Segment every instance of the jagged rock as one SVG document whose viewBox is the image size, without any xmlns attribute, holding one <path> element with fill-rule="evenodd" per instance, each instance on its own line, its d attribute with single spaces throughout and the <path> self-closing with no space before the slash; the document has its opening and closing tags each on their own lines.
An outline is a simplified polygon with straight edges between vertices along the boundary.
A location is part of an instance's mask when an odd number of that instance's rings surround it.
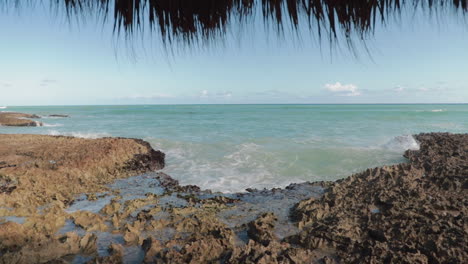
<svg viewBox="0 0 468 264">
<path fill-rule="evenodd" d="M 58 136 L 30 135 L 13 135 L 1 134 L 0 139 L 0 160 L 4 163 L 0 169 L 0 174 L 16 179 L 15 189 L 9 188 L 2 188 L 0 195 L 0 204 L 12 207 L 17 207 L 18 201 L 25 205 L 33 207 L 60 199 L 65 204 L 69 204 L 73 199 L 74 195 L 81 193 L 93 193 L 105 190 L 105 185 L 115 179 L 164 168 L 164 154 L 151 148 L 149 144 L 141 140 L 120 138 L 87 139 Z M 2 195 L 8 191 L 8 196 Z"/>
<path fill-rule="evenodd" d="M 90 193 L 92 194 L 87 194 L 86 196 L 87 200 L 92 201 L 98 200 L 97 199 L 97 197 L 95 193 Z"/>
<path fill-rule="evenodd" d="M 143 223 L 139 221 L 136 221 L 132 224 L 125 224 L 124 229 L 124 238 L 125 242 L 129 245 L 139 245 L 140 243 L 140 234 L 144 226 L 143 227 Z"/>
<path fill-rule="evenodd" d="M 106 185 L 116 179 L 130 176 L 140 173 L 163 168 L 164 164 L 164 154 L 152 149 L 149 144 L 141 140 L 118 138 L 86 139 L 57 136 L 29 135 L 10 135 L 0 134 L 0 141 L 0 205 L 0 217 L 12 215 L 25 217 L 24 224 L 8 222 L 0 224 L 0 263 L 42 263 L 49 262 L 60 263 L 64 261 L 63 257 L 78 254 L 95 254 L 97 237 L 90 232 L 108 230 L 103 216 L 84 211 L 79 211 L 69 215 L 62 210 L 74 201 L 74 195 L 87 192 L 89 200 L 98 199 L 93 193 L 107 191 Z M 81 237 L 72 233 L 57 235 L 60 228 L 64 226 L 67 219 L 72 219 L 75 224 L 89 232 Z M 113 208 L 115 215 L 119 208 Z"/>
<path fill-rule="evenodd" d="M 100 215 L 96 214 L 86 211 L 79 211 L 72 214 L 72 217 L 75 224 L 76 225 L 88 231 L 105 231 L 107 230 L 107 226 L 104 222 L 104 220 Z"/>
<path fill-rule="evenodd" d="M 0 174 L 0 194 L 4 193 L 5 194 L 9 194 L 14 191 L 17 187 L 17 181 L 14 179 L 10 177 Z M 1 163 L 0 165 L 1 166 Z M 1 168 L 3 167 L 0 167 Z"/>
<path fill-rule="evenodd" d="M 108 249 L 108 251 L 110 255 L 109 256 L 101 257 L 96 258 L 87 262 L 87 263 L 92 264 L 122 264 L 123 262 L 124 247 L 120 244 L 111 244 Z"/>
<path fill-rule="evenodd" d="M 151 237 L 149 238 L 148 238 L 143 241 L 142 248 L 145 252 L 145 257 L 144 262 L 147 263 L 157 263 L 156 260 L 164 250 L 164 246 L 161 242 L 156 239 L 152 237 Z"/>
<path fill-rule="evenodd" d="M 121 205 L 117 200 L 113 200 L 103 208 L 100 212 L 106 215 L 111 216 L 115 215 L 116 214 L 120 211 Z"/>
<path fill-rule="evenodd" d="M 124 166 L 122 169 L 126 171 L 130 171 L 134 172 L 141 173 L 158 170 L 163 168 L 165 164 L 165 155 L 163 152 L 154 150 L 148 142 L 138 139 L 131 139 L 136 143 L 143 147 L 146 151 L 142 153 L 135 153 L 132 158 L 126 161 Z"/>
<path fill-rule="evenodd" d="M 23 225 L 13 222 L 7 222 L 5 223 L 0 225 L 0 248 L 5 249 L 9 249 L 17 246 L 18 245 L 23 245 L 27 241 L 27 237 L 25 237 Z"/>
<path fill-rule="evenodd" d="M 420 150 L 410 150 L 405 153 L 411 163 L 371 169 L 336 182 L 321 199 L 311 199 L 300 202 L 294 209 L 293 214 L 302 230 L 298 235 L 288 238 L 291 243 L 310 249 L 331 247 L 337 249 L 337 253 L 345 263 L 464 263 L 468 258 L 468 235 L 466 231 L 468 223 L 468 135 L 436 134 L 418 134 L 414 137 L 420 142 Z"/>
<path fill-rule="evenodd" d="M 85 254 L 91 254 L 96 251 L 97 247 L 96 243 L 97 241 L 97 237 L 96 235 L 91 233 L 87 233 L 84 237 L 81 238 L 79 243 L 80 249 L 81 252 Z"/>
<path fill-rule="evenodd" d="M 264 246 L 263 244 L 255 242 L 254 240 L 250 240 L 248 244 L 244 246 L 234 248 L 233 253 L 226 263 L 233 264 L 258 264 L 256 263 L 269 264 L 271 263 L 278 264 L 313 263 L 320 263 L 319 260 L 323 254 L 318 253 L 311 250 L 300 248 L 296 248 L 288 243 L 282 243 L 275 241 L 270 242 L 268 246 Z"/>
<path fill-rule="evenodd" d="M 72 254 L 88 254 L 96 251 L 96 243 L 97 237 L 93 234 L 87 234 L 85 237 L 81 238 L 75 233 L 69 233 L 58 237 L 48 237 L 38 236 L 33 239 L 28 241 L 26 245 L 22 247 L 15 247 L 3 252 L 0 258 L 0 263 L 20 263 L 28 264 L 31 263 L 45 263 L 55 261 L 60 261 L 61 258 Z M 16 228 L 20 228 L 17 225 Z"/>
<path fill-rule="evenodd" d="M 273 229 L 277 219 L 273 213 L 265 213 L 254 221 L 253 221 L 248 224 L 248 228 L 247 232 L 250 238 L 259 243 L 267 247 L 271 241 L 277 240 L 276 236 Z"/>
<path fill-rule="evenodd" d="M 161 186 L 165 188 L 167 192 L 191 193 L 196 193 L 201 191 L 201 190 L 198 186 L 194 185 L 185 185 L 183 186 L 179 185 L 179 182 L 168 175 L 162 172 L 158 172 L 158 178 L 161 182 Z"/>
</svg>

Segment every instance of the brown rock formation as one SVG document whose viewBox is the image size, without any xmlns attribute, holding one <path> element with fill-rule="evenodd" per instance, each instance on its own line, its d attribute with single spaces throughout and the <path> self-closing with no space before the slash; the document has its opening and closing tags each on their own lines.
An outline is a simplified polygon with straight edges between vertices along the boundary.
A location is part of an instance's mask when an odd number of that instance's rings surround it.
<svg viewBox="0 0 468 264">
<path fill-rule="evenodd" d="M 271 213 L 265 213 L 260 217 L 256 220 L 249 223 L 247 232 L 249 236 L 255 241 L 264 245 L 264 246 L 268 246 L 271 241 L 278 240 L 273 232 L 273 228 L 275 223 L 278 219 Z"/>
<path fill-rule="evenodd" d="M 0 253 L 0 264 L 16 263 L 20 264 L 37 263 L 45 263 L 51 261 L 56 261 L 70 254 L 88 254 L 95 251 L 97 237 L 93 234 L 89 233 L 85 236 L 81 237 L 74 233 L 69 233 L 59 236 L 49 237 L 37 232 L 30 230 L 26 230 L 24 226 L 13 222 L 8 222 L 0 226 L 0 249 L 2 249 Z"/>
<path fill-rule="evenodd" d="M 0 160 L 3 164 L 0 168 L 0 173 L 3 179 L 0 186 L 0 203 L 12 207 L 39 205 L 55 201 L 59 201 L 66 205 L 73 201 L 73 196 L 77 194 L 95 192 L 105 190 L 104 185 L 115 179 L 163 168 L 164 164 L 164 153 L 153 150 L 149 144 L 141 140 L 118 138 L 86 139 L 58 136 L 28 135 L 0 135 Z"/>
<path fill-rule="evenodd" d="M 87 263 L 92 264 L 119 264 L 123 263 L 124 247 L 120 244 L 111 244 L 108 249 L 108 251 L 110 255 L 105 257 L 99 257 L 87 262 Z"/>
<path fill-rule="evenodd" d="M 31 114 L 18 113 L 8 112 L 0 112 L 0 126 L 42 126 L 42 123 L 37 121 L 30 120 L 27 118 L 37 119 L 35 118 L 40 118 L 39 116 Z"/>
<path fill-rule="evenodd" d="M 151 148 L 149 144 L 140 140 L 119 138 L 85 139 L 57 136 L 27 135 L 0 135 L 0 205 L 0 216 L 7 215 L 25 216 L 27 220 L 23 225 L 12 222 L 0 223 L 0 263 L 44 263 L 50 261 L 62 261 L 65 256 L 77 254 L 96 254 L 96 237 L 91 231 L 103 231 L 107 229 L 102 216 L 85 211 L 79 211 L 69 215 L 62 210 L 73 201 L 75 195 L 82 193 L 91 193 L 106 190 L 105 185 L 115 179 L 164 168 L 164 154 Z M 76 224 L 90 232 L 82 237 L 73 232 L 62 235 L 57 233 L 68 218 Z M 113 251 L 117 252 L 112 260 L 118 259 L 122 254 L 118 246 L 114 246 Z M 48 205 L 42 208 L 38 211 L 39 205 Z"/>
<path fill-rule="evenodd" d="M 105 231 L 107 230 L 107 226 L 105 225 L 104 220 L 100 215 L 96 214 L 86 211 L 79 211 L 72 214 L 72 217 L 75 225 L 84 229 L 89 232 L 98 230 L 101 231 Z"/>
</svg>

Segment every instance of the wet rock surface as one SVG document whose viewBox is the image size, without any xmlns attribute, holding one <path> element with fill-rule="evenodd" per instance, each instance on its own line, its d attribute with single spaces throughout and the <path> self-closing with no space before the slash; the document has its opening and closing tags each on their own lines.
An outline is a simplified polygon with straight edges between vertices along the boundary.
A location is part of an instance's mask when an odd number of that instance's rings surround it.
<svg viewBox="0 0 468 264">
<path fill-rule="evenodd" d="M 32 210 L 38 206 L 53 203 L 59 204 L 65 207 L 71 204 L 78 193 L 92 193 L 107 190 L 106 185 L 116 179 L 131 176 L 153 170 L 164 168 L 164 154 L 151 148 L 148 143 L 136 139 L 114 138 L 88 139 L 59 136 L 0 134 L 0 162 L 4 165 L 0 166 L 0 184 L 1 188 L 0 199 L 2 206 L 13 208 L 26 208 Z"/>
<path fill-rule="evenodd" d="M 97 200 L 102 197 L 94 193 L 110 190 L 107 184 L 119 178 L 123 178 L 152 170 L 164 168 L 164 154 L 151 148 L 147 143 L 140 140 L 117 138 L 89 139 L 55 136 L 29 135 L 0 135 L 0 263 L 63 263 L 75 259 L 74 255 L 96 255 L 99 237 L 97 231 L 107 231 L 107 226 L 103 217 L 85 210 L 74 212 L 66 212 L 75 202 L 76 196 L 81 193 L 88 193 Z M 70 227 L 67 232 L 59 232 L 66 227 Z M 84 232 L 80 232 L 78 228 L 83 228 Z"/>
<path fill-rule="evenodd" d="M 162 172 L 150 172 L 127 178 L 133 174 L 161 168 L 161 155 L 151 151 L 149 146 L 141 141 L 134 141 L 141 149 L 122 159 L 112 158 L 115 170 L 94 171 L 80 162 L 80 179 L 85 175 L 91 179 L 82 179 L 84 186 L 68 195 L 60 192 L 60 187 L 54 192 L 41 191 L 47 196 L 52 195 L 50 199 L 19 199 L 0 208 L 0 223 L 0 263 L 73 263 L 467 263 L 467 217 L 468 135 L 436 134 L 415 135 L 421 146 L 420 151 L 406 151 L 409 163 L 370 169 L 336 182 L 324 182 L 293 184 L 283 189 L 262 190 L 250 189 L 245 193 L 223 194 L 200 189 L 196 186 L 180 186 L 178 182 Z M 0 168 L 5 186 L 15 184 L 17 188 L 8 193 L 0 193 L 0 197 L 17 197 L 14 193 L 28 194 L 22 188 L 23 181 L 22 174 L 35 175 L 35 166 L 23 168 L 22 163 L 6 157 L 13 153 L 11 149 L 0 154 L 0 161 L 18 166 Z M 100 168 L 107 167 L 106 156 L 116 154 L 109 148 L 96 161 Z M 35 152 L 23 149 L 20 153 L 29 153 L 27 157 L 35 157 Z M 50 167 L 46 174 L 55 175 L 54 170 L 60 168 Z M 130 170 L 115 177 L 111 172 Z M 38 188 L 32 182 L 27 188 Z M 78 155 L 70 159 L 84 160 Z M 102 139 L 122 141 L 127 139 Z M 85 174 L 83 169 L 89 169 L 89 174 Z M 73 167 L 71 160 L 66 166 Z M 123 147 L 127 152 L 133 148 Z M 36 189 L 35 196 L 42 192 Z"/>
<path fill-rule="evenodd" d="M 41 117 L 33 114 L 16 113 L 12 112 L 0 112 L 0 126 L 40 126 L 44 125 L 42 123 L 37 121 L 31 120 L 29 119 L 37 119 Z"/>
</svg>

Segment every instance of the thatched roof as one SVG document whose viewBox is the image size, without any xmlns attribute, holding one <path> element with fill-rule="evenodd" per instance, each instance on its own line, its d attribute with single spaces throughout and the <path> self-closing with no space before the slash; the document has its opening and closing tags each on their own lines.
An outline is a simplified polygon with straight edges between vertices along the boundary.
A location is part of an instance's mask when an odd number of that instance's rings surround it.
<svg viewBox="0 0 468 264">
<path fill-rule="evenodd" d="M 342 35 L 348 40 L 354 36 L 363 38 L 372 33 L 376 23 L 384 23 L 387 17 L 399 13 L 402 9 L 415 10 L 419 8 L 425 8 L 430 11 L 453 10 L 454 15 L 468 11 L 468 0 L 50 0 L 55 7 L 64 7 L 69 15 L 84 13 L 90 13 L 97 14 L 106 19 L 113 19 L 115 32 L 124 32 L 130 36 L 145 25 L 158 32 L 165 43 L 180 40 L 188 44 L 200 40 L 211 40 L 224 34 L 230 23 L 246 23 L 261 10 L 265 22 L 273 24 L 280 30 L 285 24 L 291 25 L 294 30 L 304 26 L 320 36 L 326 35 L 331 41 Z M 19 4 L 32 0 L 3 0 L 12 3 Z"/>
</svg>

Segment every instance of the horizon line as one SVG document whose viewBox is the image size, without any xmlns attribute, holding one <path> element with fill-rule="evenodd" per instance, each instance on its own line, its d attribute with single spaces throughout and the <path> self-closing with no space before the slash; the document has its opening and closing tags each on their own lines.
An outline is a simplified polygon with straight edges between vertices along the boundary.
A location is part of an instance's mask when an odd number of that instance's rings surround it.
<svg viewBox="0 0 468 264">
<path fill-rule="evenodd" d="M 8 109 L 10 107 L 37 107 L 60 106 L 114 106 L 165 106 L 190 105 L 467 105 L 468 102 L 464 103 L 441 103 L 436 103 L 184 103 L 152 104 L 90 104 L 71 104 L 63 105 L 59 104 L 41 105 L 0 105 L 0 107 L 7 107 L 4 109 Z"/>
</svg>

